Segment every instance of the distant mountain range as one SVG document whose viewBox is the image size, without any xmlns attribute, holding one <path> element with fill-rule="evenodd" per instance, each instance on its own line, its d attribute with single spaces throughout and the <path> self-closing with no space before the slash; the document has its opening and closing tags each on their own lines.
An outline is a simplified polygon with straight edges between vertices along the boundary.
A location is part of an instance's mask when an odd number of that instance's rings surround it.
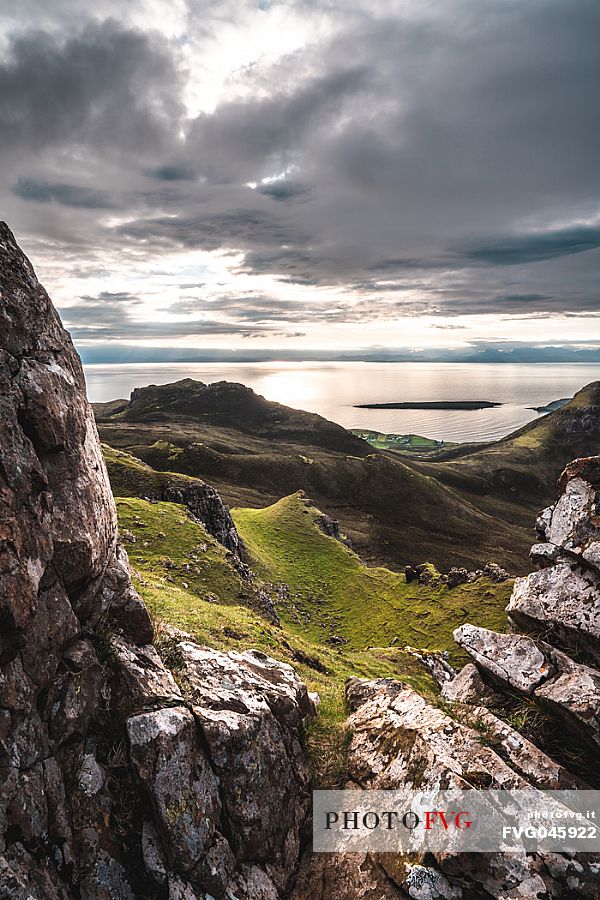
<svg viewBox="0 0 600 900">
<path fill-rule="evenodd" d="M 506 345 L 500 344 L 457 349 L 438 349 L 414 351 L 409 348 L 388 349 L 382 348 L 370 348 L 347 351 L 328 351 L 307 349 L 297 350 L 280 350 L 262 349 L 237 351 L 212 349 L 169 348 L 143 347 L 131 345 L 108 345 L 82 346 L 78 348 L 83 364 L 163 363 L 207 363 L 224 362 L 254 363 L 279 360 L 283 361 L 400 362 L 508 363 L 600 363 L 600 347 L 576 348 L 565 346 Z"/>
</svg>

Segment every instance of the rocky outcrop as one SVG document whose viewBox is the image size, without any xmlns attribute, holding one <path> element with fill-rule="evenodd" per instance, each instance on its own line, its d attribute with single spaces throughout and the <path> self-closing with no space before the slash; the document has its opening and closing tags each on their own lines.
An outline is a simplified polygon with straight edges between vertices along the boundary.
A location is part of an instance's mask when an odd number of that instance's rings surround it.
<svg viewBox="0 0 600 900">
<path fill-rule="evenodd" d="M 353 729 L 349 770 L 350 779 L 363 788 L 396 788 L 403 786 L 419 789 L 482 787 L 495 788 L 526 788 L 530 782 L 549 789 L 572 786 L 578 782 L 567 771 L 485 708 L 477 705 L 462 714 L 461 722 L 427 701 L 412 689 L 398 682 L 383 679 L 367 683 L 352 678 L 347 686 L 347 699 L 351 713 L 349 724 Z"/>
<path fill-rule="evenodd" d="M 480 704 L 491 698 L 492 692 L 485 684 L 476 667 L 471 664 L 467 664 L 450 680 L 445 682 L 441 687 L 441 694 L 447 701 L 473 704 Z"/>
<path fill-rule="evenodd" d="M 599 608 L 600 456 L 572 462 L 561 478 L 561 495 L 556 505 L 542 513 L 536 525 L 541 542 L 532 549 L 532 557 L 539 570 L 516 582 L 507 611 L 514 630 L 503 635 L 468 623 L 455 630 L 455 640 L 474 660 L 457 673 L 448 662 L 447 654 L 406 649 L 421 660 L 440 686 L 442 703 L 426 699 L 406 684 L 388 679 L 366 681 L 353 678 L 347 684 L 350 738 L 347 786 L 364 789 L 515 788 L 571 789 L 589 787 L 588 775 L 597 785 L 598 767 L 584 762 L 596 759 L 600 742 L 600 672 L 598 668 L 597 620 Z M 432 854 L 421 859 L 371 854 L 303 861 L 293 900 L 325 900 L 338 878 L 343 898 L 481 898 L 567 898 L 600 896 L 600 872 L 594 858 L 556 854 L 507 855 L 497 854 Z M 518 696 L 523 696 L 528 712 L 537 709 L 545 724 L 534 736 L 526 736 L 515 727 Z M 570 734 L 568 764 L 555 753 L 564 740 L 544 746 L 545 735 Z"/>
<path fill-rule="evenodd" d="M 476 581 L 483 578 L 495 583 L 501 583 L 512 577 L 504 568 L 495 563 L 488 562 L 482 569 L 470 571 L 463 567 L 451 567 L 447 573 L 439 573 L 431 564 L 423 563 L 415 566 L 409 565 L 405 567 L 405 575 L 407 583 L 417 582 L 424 585 L 434 582 L 441 585 L 445 584 L 451 589 L 460 585 Z"/>
<path fill-rule="evenodd" d="M 580 733 L 586 739 L 600 746 L 600 672 L 594 668 L 574 662 L 568 655 L 542 641 L 516 634 L 500 634 L 472 626 L 463 626 L 455 632 L 456 640 L 473 658 L 483 673 L 506 688 L 511 688 L 551 707 L 573 731 Z"/>
<path fill-rule="evenodd" d="M 226 654 L 195 646 L 188 637 L 171 632 L 158 643 L 173 672 L 167 668 L 153 643 L 153 624 L 131 581 L 126 553 L 117 541 L 116 513 L 78 358 L 49 299 L 7 227 L 0 224 L 0 880 L 0 897 L 30 900 L 133 900 L 137 897 L 191 900 L 205 897 L 276 900 L 287 890 L 298 862 L 300 834 L 308 809 L 307 766 L 302 746 L 303 723 L 314 714 L 314 703 L 292 669 L 258 653 Z M 198 513 L 206 517 L 217 508 L 208 492 Z"/>
<path fill-rule="evenodd" d="M 457 628 L 453 635 L 457 643 L 471 655 L 478 666 L 505 687 L 511 687 L 522 693 L 529 695 L 554 673 L 554 669 L 547 657 L 538 647 L 533 639 L 521 635 L 511 634 L 499 634 L 485 629 L 467 624 Z"/>
<path fill-rule="evenodd" d="M 600 530 L 600 456 L 573 461 L 565 470 L 560 481 L 561 494 L 556 504 L 542 512 L 538 518 L 537 529 L 541 542 L 532 548 L 531 556 L 539 571 L 517 580 L 507 610 L 514 627 L 527 631 L 526 635 L 513 634 L 501 635 L 468 625 L 463 626 L 454 634 L 457 640 L 471 655 L 483 675 L 505 686 L 530 695 L 547 711 L 558 717 L 562 723 L 585 748 L 600 747 L 600 721 L 598 715 L 600 699 L 600 564 L 596 555 Z"/>
<path fill-rule="evenodd" d="M 454 716 L 432 704 L 407 685 L 386 678 L 368 682 L 350 678 L 346 689 L 350 715 L 347 726 L 353 731 L 349 750 L 348 787 L 366 789 L 401 789 L 432 790 L 458 788 L 525 789 L 532 785 L 547 789 L 565 789 L 583 786 L 568 770 L 487 709 L 480 706 L 457 707 Z M 488 898 L 555 898 L 596 897 L 600 888 L 600 878 L 594 860 L 547 855 L 515 856 L 499 854 L 435 854 L 407 857 L 390 854 L 325 855 L 304 858 L 292 900 L 327 900 L 332 896 L 358 900 L 394 900 L 408 896 L 417 900 Z"/>
<path fill-rule="evenodd" d="M 223 381 L 207 384 L 187 378 L 171 384 L 150 385 L 134 389 L 125 408 L 119 403 L 117 416 L 130 423 L 158 423 L 172 420 L 174 416 L 189 422 L 201 422 L 205 425 L 236 429 L 241 428 L 245 433 L 266 436 L 271 440 L 300 440 L 304 446 L 315 446 L 339 452 L 364 456 L 370 451 L 369 445 L 339 425 L 313 413 L 290 408 L 267 400 L 243 384 Z M 115 414 L 115 408 L 103 403 L 99 412 L 107 418 Z"/>
<path fill-rule="evenodd" d="M 563 558 L 550 559 L 551 568 L 545 568 L 517 581 L 507 611 L 514 623 L 525 630 L 538 633 L 551 629 L 556 638 L 566 646 L 585 651 L 591 659 L 600 665 L 600 572 L 594 564 L 584 558 L 568 561 Z"/>
<path fill-rule="evenodd" d="M 131 454 L 103 444 L 103 449 L 110 481 L 116 496 L 137 496 L 152 502 L 163 501 L 176 503 L 185 506 L 193 519 L 202 524 L 207 532 L 231 552 L 235 563 L 242 574 L 247 574 L 248 570 L 244 563 L 245 550 L 229 510 L 213 487 L 200 479 L 174 473 L 158 471 Z M 114 408 L 114 404 L 94 404 L 94 414 L 98 421 L 102 421 L 104 407 Z"/>
<path fill-rule="evenodd" d="M 238 562 L 243 562 L 244 554 L 244 548 L 228 508 L 223 503 L 217 491 L 209 485 L 198 481 L 184 487 L 178 487 L 167 485 L 160 491 L 153 494 L 152 499 L 176 503 L 186 506 L 194 518 L 205 526 L 207 531 L 232 553 Z"/>
</svg>

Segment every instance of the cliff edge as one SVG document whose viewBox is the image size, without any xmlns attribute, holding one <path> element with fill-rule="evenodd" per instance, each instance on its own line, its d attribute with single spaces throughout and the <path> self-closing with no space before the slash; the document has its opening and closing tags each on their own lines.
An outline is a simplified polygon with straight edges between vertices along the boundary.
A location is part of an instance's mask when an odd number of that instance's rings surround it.
<svg viewBox="0 0 600 900">
<path fill-rule="evenodd" d="M 287 890 L 299 859 L 300 834 L 309 808 L 308 769 L 302 746 L 303 723 L 314 715 L 314 702 L 291 668 L 257 652 L 222 653 L 197 646 L 180 632 L 164 632 L 160 645 L 178 679 L 164 664 L 154 645 L 152 622 L 130 579 L 127 556 L 117 539 L 116 513 L 79 359 L 49 298 L 6 224 L 0 223 L 0 728 L 0 898 L 26 900 L 131 900 L 137 896 L 189 900 L 211 896 L 276 900 Z"/>
</svg>

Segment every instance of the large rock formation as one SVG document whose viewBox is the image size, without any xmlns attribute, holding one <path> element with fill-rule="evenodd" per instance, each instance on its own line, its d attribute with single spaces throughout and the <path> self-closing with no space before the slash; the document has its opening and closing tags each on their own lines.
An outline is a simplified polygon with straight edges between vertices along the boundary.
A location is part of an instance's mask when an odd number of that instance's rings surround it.
<svg viewBox="0 0 600 900">
<path fill-rule="evenodd" d="M 225 654 L 199 647 L 176 632 L 162 639 L 178 682 L 152 645 L 153 627 L 144 605 L 131 583 L 126 553 L 117 543 L 116 513 L 77 354 L 48 297 L 6 225 L 0 226 L 0 898 L 31 900 L 129 900 L 134 897 L 195 898 L 234 896 L 243 900 L 275 900 L 287 890 L 298 861 L 300 832 L 308 809 L 308 772 L 301 742 L 303 724 L 314 712 L 313 702 L 291 668 L 257 653 Z"/>
<path fill-rule="evenodd" d="M 457 674 L 442 655 L 416 652 L 440 684 L 443 701 L 439 706 L 403 683 L 387 679 L 368 681 L 350 679 L 347 686 L 351 740 L 349 751 L 348 786 L 368 789 L 506 788 L 575 789 L 599 785 L 600 773 L 595 762 L 600 744 L 600 672 L 598 668 L 597 624 L 600 607 L 600 457 L 577 460 L 562 473 L 560 500 L 538 518 L 539 543 L 532 548 L 532 560 L 542 569 L 517 581 L 507 610 L 515 631 L 503 635 L 467 623 L 456 630 L 454 639 L 474 659 Z M 518 856 L 495 854 L 430 855 L 418 860 L 383 854 L 304 857 L 292 900 L 325 900 L 330 896 L 366 900 L 411 897 L 417 900 L 488 898 L 571 898 L 600 896 L 600 871 L 596 857 L 544 853 Z M 527 712 L 537 708 L 545 724 L 533 739 L 516 730 L 518 696 L 525 698 Z M 544 746 L 544 735 L 569 734 L 570 754 L 557 759 L 560 741 Z"/>
</svg>

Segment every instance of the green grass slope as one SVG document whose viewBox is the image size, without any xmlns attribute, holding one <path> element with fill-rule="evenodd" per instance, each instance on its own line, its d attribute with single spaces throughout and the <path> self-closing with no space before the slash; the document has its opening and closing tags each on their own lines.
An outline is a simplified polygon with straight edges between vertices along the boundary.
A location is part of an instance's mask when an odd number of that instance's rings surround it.
<svg viewBox="0 0 600 900">
<path fill-rule="evenodd" d="M 183 488 L 198 481 L 190 476 L 179 473 L 165 472 L 156 470 L 136 457 L 122 450 L 116 450 L 106 444 L 102 444 L 102 451 L 107 468 L 113 494 L 118 497 L 160 494 L 163 489 L 168 487 Z"/>
<path fill-rule="evenodd" d="M 349 676 L 401 678 L 418 690 L 432 697 L 436 694 L 435 684 L 414 658 L 400 648 L 384 647 L 362 650 L 331 646 L 312 639 L 297 622 L 290 625 L 284 620 L 281 627 L 271 624 L 257 611 L 247 605 L 247 587 L 229 561 L 225 550 L 197 523 L 190 519 L 185 508 L 173 503 L 152 503 L 136 498 L 116 498 L 120 531 L 134 570 L 134 581 L 156 624 L 156 642 L 160 651 L 167 643 L 161 626 L 166 622 L 188 632 L 200 643 L 222 650 L 255 648 L 292 665 L 311 689 L 318 692 L 321 700 L 318 719 L 311 727 L 307 739 L 316 785 L 335 785 L 344 768 L 344 751 L 347 737 L 343 724 L 346 714 L 344 702 L 344 683 Z"/>
<path fill-rule="evenodd" d="M 369 646 L 408 645 L 448 650 L 458 658 L 458 653 L 452 640 L 452 629 L 466 621 L 477 622 L 493 629 L 503 629 L 505 622 L 504 609 L 509 599 L 511 583 L 495 584 L 483 579 L 451 589 L 439 581 L 434 574 L 429 585 L 407 584 L 405 576 L 382 567 L 367 567 L 353 551 L 335 539 L 322 533 L 316 522 L 319 512 L 297 493 L 265 509 L 234 509 L 231 514 L 252 558 L 252 565 L 266 580 L 286 582 L 291 595 L 279 612 L 292 630 L 299 630 L 311 640 L 319 644 L 340 638 L 352 649 L 363 649 Z"/>
<path fill-rule="evenodd" d="M 235 603 L 244 599 L 244 583 L 229 560 L 227 550 L 200 525 L 191 519 L 185 507 L 173 503 L 161 502 L 153 503 L 136 498 L 126 497 L 116 499 L 121 536 L 132 563 L 150 583 L 158 582 L 171 590 L 176 587 L 191 591 L 197 600 L 205 604 L 217 600 L 221 603 Z"/>
<path fill-rule="evenodd" d="M 339 519 L 361 557 L 371 563 L 400 568 L 427 558 L 444 570 L 457 563 L 474 569 L 488 561 L 498 562 L 515 572 L 525 571 L 531 534 L 507 521 L 497 521 L 453 489 L 424 473 L 416 472 L 394 453 L 372 452 L 367 444 L 349 435 L 361 452 L 344 452 L 310 442 L 320 439 L 318 429 L 307 430 L 303 435 L 275 432 L 271 436 L 249 432 L 242 424 L 238 429 L 201 419 L 196 422 L 173 409 L 170 421 L 131 422 L 120 417 L 99 418 L 98 425 L 102 440 L 115 450 L 109 458 L 109 469 L 116 493 L 122 488 L 118 478 L 143 479 L 142 471 L 124 473 L 120 459 L 113 454 L 125 452 L 173 479 L 175 474 L 199 478 L 214 486 L 228 505 L 242 507 L 264 507 L 297 490 L 305 490 L 323 510 Z"/>
<path fill-rule="evenodd" d="M 307 736 L 316 785 L 334 786 L 343 772 L 347 735 L 342 724 L 345 718 L 344 683 L 349 676 L 400 678 L 434 700 L 437 692 L 431 678 L 403 647 L 405 643 L 449 650 L 455 662 L 461 662 L 452 640 L 452 628 L 467 619 L 501 629 L 506 625 L 503 611 L 510 589 L 509 585 L 492 585 L 483 581 L 449 591 L 441 585 L 407 586 L 404 577 L 385 569 L 368 569 L 350 549 L 321 532 L 317 523 L 319 512 L 297 493 L 264 510 L 236 509 L 235 521 L 250 551 L 254 569 L 264 580 L 287 583 L 289 591 L 279 607 L 282 627 L 271 624 L 253 606 L 250 588 L 231 564 L 227 551 L 177 504 L 126 497 L 116 498 L 120 532 L 135 572 L 134 580 L 157 626 L 157 646 L 165 645 L 160 623 L 170 623 L 190 633 L 199 642 L 221 650 L 255 648 L 291 664 L 321 699 L 320 714 Z M 344 643 L 329 643 L 331 636 L 344 638 Z"/>
<path fill-rule="evenodd" d="M 137 390 L 129 401 L 95 405 L 101 437 L 110 445 L 133 456 L 169 477 L 186 476 L 208 480 L 230 506 L 262 508 L 298 490 L 305 490 L 325 511 L 339 519 L 363 560 L 395 569 L 428 558 L 443 570 L 456 563 L 473 569 L 489 561 L 500 563 L 515 573 L 527 572 L 534 516 L 540 508 L 552 501 L 559 472 L 574 456 L 594 454 L 600 449 L 600 382 L 595 382 L 580 391 L 571 402 L 496 443 L 428 452 L 427 457 L 415 447 L 404 453 L 378 450 L 333 423 L 318 416 L 271 403 L 241 385 L 224 383 L 208 386 L 190 380 Z M 141 481 L 149 475 L 130 466 L 127 478 Z M 118 460 L 111 465 L 117 479 Z"/>
</svg>

